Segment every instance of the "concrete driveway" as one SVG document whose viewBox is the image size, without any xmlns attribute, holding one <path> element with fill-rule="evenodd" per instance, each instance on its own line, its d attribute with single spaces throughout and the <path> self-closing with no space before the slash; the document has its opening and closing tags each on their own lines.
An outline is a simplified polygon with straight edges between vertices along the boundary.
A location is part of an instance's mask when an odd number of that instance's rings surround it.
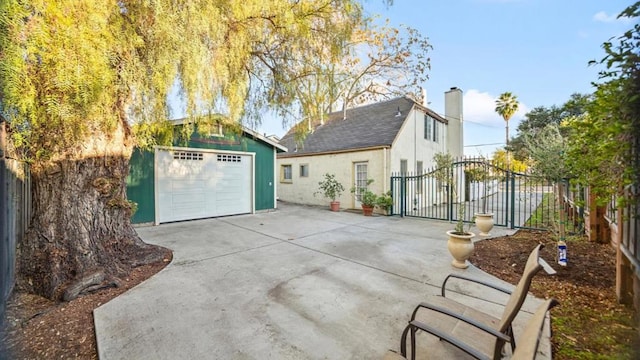
<svg viewBox="0 0 640 360">
<path fill-rule="evenodd" d="M 466 270 L 453 269 L 444 232 L 452 228 L 451 223 L 419 219 L 380 216 L 368 217 L 349 212 L 331 212 L 324 208 L 279 204 L 280 208 L 273 212 L 168 224 L 137 229 L 141 237 L 147 242 L 174 249 L 173 262 L 155 276 L 93 311 L 100 359 L 379 359 L 387 349 L 399 349 L 400 336 L 414 307 L 429 296 L 437 294 L 441 282 L 451 271 L 482 277 L 507 285 L 472 266 Z M 477 299 L 484 292 L 469 285 L 463 289 L 456 288 L 453 297 L 499 317 L 504 297 L 490 293 L 490 303 Z M 516 320 L 516 333 L 539 302 L 532 297 Z M 494 228 L 493 236 L 508 234 L 506 229 Z"/>
</svg>

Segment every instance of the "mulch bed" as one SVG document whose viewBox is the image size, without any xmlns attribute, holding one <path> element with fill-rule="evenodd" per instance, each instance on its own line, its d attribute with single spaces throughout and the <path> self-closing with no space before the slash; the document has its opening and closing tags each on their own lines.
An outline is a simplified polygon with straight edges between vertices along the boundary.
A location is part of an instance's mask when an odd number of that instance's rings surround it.
<svg viewBox="0 0 640 360">
<path fill-rule="evenodd" d="M 558 272 L 554 275 L 548 275 L 543 269 L 533 278 L 530 292 L 541 298 L 554 298 L 560 301 L 560 306 L 551 310 L 552 318 L 552 344 L 554 352 L 554 359 L 592 358 L 591 355 L 606 359 L 639 359 L 640 354 L 633 351 L 640 348 L 638 323 L 633 320 L 634 314 L 632 309 L 618 303 L 615 292 L 615 268 L 616 250 L 609 244 L 601 244 L 587 241 L 584 237 L 574 237 L 567 241 L 568 265 L 564 267 L 557 264 L 557 245 L 549 232 L 521 230 L 514 235 L 476 242 L 475 254 L 469 260 L 482 270 L 513 284 L 519 280 L 530 252 L 539 243 L 546 245 L 541 251 L 541 257 Z"/>
</svg>

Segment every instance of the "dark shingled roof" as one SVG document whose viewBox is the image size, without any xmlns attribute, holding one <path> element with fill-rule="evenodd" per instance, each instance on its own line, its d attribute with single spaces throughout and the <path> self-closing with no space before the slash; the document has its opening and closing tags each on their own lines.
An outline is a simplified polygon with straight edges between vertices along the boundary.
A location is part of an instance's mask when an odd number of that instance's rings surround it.
<svg viewBox="0 0 640 360">
<path fill-rule="evenodd" d="M 443 118 L 407 97 L 401 97 L 390 100 L 362 106 L 346 110 L 346 119 L 343 120 L 343 111 L 330 113 L 324 125 L 315 122 L 313 132 L 308 134 L 303 145 L 295 143 L 294 129 L 292 129 L 280 140 L 280 144 L 288 148 L 288 152 L 280 155 L 298 155 L 358 149 L 381 146 L 391 146 L 411 109 L 415 106 L 422 108 L 440 121 L 445 122 Z M 399 108 L 401 115 L 396 117 Z"/>
</svg>

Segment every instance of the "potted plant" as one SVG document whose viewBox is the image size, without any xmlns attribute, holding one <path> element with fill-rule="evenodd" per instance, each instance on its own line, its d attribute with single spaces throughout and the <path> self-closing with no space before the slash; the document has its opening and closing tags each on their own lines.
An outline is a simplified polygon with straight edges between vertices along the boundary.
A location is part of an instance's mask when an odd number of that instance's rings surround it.
<svg viewBox="0 0 640 360">
<path fill-rule="evenodd" d="M 365 187 L 358 188 L 355 186 L 351 188 L 351 193 L 355 194 L 362 207 L 364 216 L 371 216 L 375 207 L 377 203 L 377 195 L 368 189 L 368 186 L 375 180 L 369 179 Z"/>
<path fill-rule="evenodd" d="M 341 183 L 337 181 L 334 174 L 325 173 L 323 180 L 319 182 L 319 191 L 315 192 L 314 196 L 319 193 L 320 193 L 325 197 L 331 200 L 330 207 L 331 211 L 339 211 L 340 207 L 340 202 L 337 200 L 345 189 Z"/>
<path fill-rule="evenodd" d="M 377 206 L 378 207 L 385 212 L 385 214 L 389 215 L 389 212 L 393 203 L 393 199 L 391 193 L 391 191 L 388 191 L 388 192 L 379 196 L 378 195 L 376 207 Z"/>
<path fill-rule="evenodd" d="M 454 259 L 452 262 L 453 267 L 464 269 L 468 267 L 466 260 L 473 254 L 474 248 L 472 239 L 475 235 L 474 233 L 464 229 L 465 203 L 459 202 L 457 210 L 457 221 L 454 229 L 447 231 L 448 239 L 448 249 Z M 453 165 L 453 157 L 447 153 L 438 153 L 433 156 L 437 169 L 433 174 L 441 184 L 446 185 L 451 194 L 450 198 L 454 203 L 458 198 L 457 185 L 456 180 L 452 173 Z"/>
<path fill-rule="evenodd" d="M 482 212 L 476 213 L 474 214 L 475 222 L 476 227 L 480 230 L 479 236 L 489 236 L 494 224 L 493 216 L 493 212 L 489 212 L 487 208 L 488 185 L 489 174 L 488 163 L 486 159 L 482 157 L 483 168 L 481 169 L 482 189 L 482 195 L 481 200 L 482 208 Z"/>
</svg>

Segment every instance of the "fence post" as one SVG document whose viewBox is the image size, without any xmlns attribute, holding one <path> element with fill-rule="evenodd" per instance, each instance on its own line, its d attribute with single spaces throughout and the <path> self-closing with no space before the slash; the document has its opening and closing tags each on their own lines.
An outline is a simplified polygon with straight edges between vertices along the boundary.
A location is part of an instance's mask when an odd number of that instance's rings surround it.
<svg viewBox="0 0 640 360">
<path fill-rule="evenodd" d="M 400 174 L 400 189 L 401 195 L 400 208 L 401 206 L 400 213 L 401 217 L 404 217 L 406 212 L 406 178 L 404 174 Z"/>
<path fill-rule="evenodd" d="M 5 318 L 6 302 L 8 298 L 8 294 L 11 287 L 9 276 L 10 258 L 8 223 L 7 219 L 9 198 L 7 193 L 6 172 L 5 156 L 6 126 L 4 120 L 0 117 L 0 329 L 3 325 L 3 322 Z M 3 355 L 0 351 L 0 356 Z"/>
<path fill-rule="evenodd" d="M 394 205 L 396 197 L 394 195 L 395 191 L 394 190 L 395 185 L 394 180 L 393 174 L 391 174 L 390 185 L 390 190 L 389 190 L 392 200 L 390 208 L 388 210 L 388 215 L 394 215 Z"/>
<path fill-rule="evenodd" d="M 511 188 L 510 205 L 509 212 L 511 220 L 510 228 L 515 230 L 515 180 L 516 176 L 509 171 L 510 176 Z"/>
<path fill-rule="evenodd" d="M 610 241 L 610 237 L 608 223 L 605 218 L 606 211 L 606 207 L 598 206 L 596 200 L 596 195 L 590 191 L 589 194 L 589 224 L 588 229 L 585 229 L 589 240 L 601 243 L 604 243 Z"/>
<path fill-rule="evenodd" d="M 629 304 L 633 303 L 633 273 L 631 263 L 622 252 L 622 247 L 629 243 L 622 240 L 622 239 L 629 236 L 625 231 L 625 221 L 618 221 L 617 225 L 618 229 L 619 240 L 616 247 L 616 294 L 619 302 L 625 304 Z M 628 215 L 624 213 L 628 210 L 624 207 L 618 207 L 618 219 L 626 219 Z"/>
<path fill-rule="evenodd" d="M 454 184 L 453 181 L 457 181 L 454 177 L 453 166 L 448 170 L 449 174 L 448 174 L 450 178 L 452 181 L 448 181 L 447 187 L 448 209 L 447 220 L 452 222 L 453 218 L 453 213 L 454 201 L 455 201 L 452 189 L 452 184 Z M 458 185 L 456 184 L 455 184 L 454 186 Z"/>
</svg>

